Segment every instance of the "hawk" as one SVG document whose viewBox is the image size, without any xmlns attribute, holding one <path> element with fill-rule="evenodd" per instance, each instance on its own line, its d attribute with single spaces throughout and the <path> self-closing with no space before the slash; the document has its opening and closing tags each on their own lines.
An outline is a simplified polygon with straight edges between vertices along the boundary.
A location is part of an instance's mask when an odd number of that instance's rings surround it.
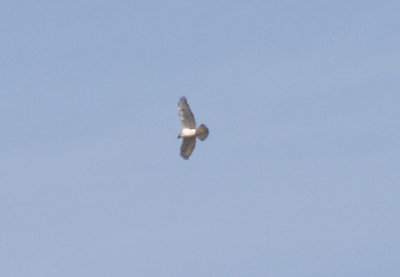
<svg viewBox="0 0 400 277">
<path fill-rule="evenodd" d="M 182 132 L 178 135 L 178 139 L 183 137 L 183 141 L 180 150 L 180 154 L 183 158 L 187 160 L 192 153 L 195 147 L 196 141 L 196 137 L 203 141 L 208 137 L 209 131 L 207 127 L 203 124 L 196 128 L 196 123 L 192 112 L 189 106 L 185 97 L 181 97 L 178 104 L 179 114 L 182 124 Z"/>
</svg>

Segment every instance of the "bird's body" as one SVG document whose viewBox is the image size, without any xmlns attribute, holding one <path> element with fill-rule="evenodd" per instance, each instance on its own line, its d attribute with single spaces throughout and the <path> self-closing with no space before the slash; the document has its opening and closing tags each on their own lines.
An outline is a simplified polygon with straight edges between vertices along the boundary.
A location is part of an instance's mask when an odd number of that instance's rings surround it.
<svg viewBox="0 0 400 277">
<path fill-rule="evenodd" d="M 182 124 L 182 130 L 178 137 L 179 138 L 184 138 L 181 147 L 181 155 L 184 159 L 188 159 L 192 153 L 195 147 L 196 141 L 196 137 L 203 141 L 208 137 L 209 131 L 207 127 L 203 124 L 196 128 L 196 122 L 185 97 L 181 97 L 178 106 L 179 110 L 179 114 Z"/>
<path fill-rule="evenodd" d="M 188 138 L 196 136 L 196 129 L 188 128 L 183 128 L 181 132 L 178 137 L 179 138 Z"/>
</svg>

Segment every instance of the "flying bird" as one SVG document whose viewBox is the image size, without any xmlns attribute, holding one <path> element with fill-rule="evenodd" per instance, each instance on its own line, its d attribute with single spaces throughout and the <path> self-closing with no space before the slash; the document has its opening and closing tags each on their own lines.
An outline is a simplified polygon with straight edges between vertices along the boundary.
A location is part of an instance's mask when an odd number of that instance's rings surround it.
<svg viewBox="0 0 400 277">
<path fill-rule="evenodd" d="M 203 141 L 208 137 L 209 131 L 207 127 L 203 124 L 196 128 L 196 124 L 195 119 L 185 97 L 181 97 L 178 104 L 179 114 L 182 124 L 182 132 L 178 135 L 178 139 L 183 137 L 183 141 L 180 150 L 180 154 L 183 158 L 187 160 L 192 153 L 195 147 L 196 141 L 196 137 Z"/>
</svg>

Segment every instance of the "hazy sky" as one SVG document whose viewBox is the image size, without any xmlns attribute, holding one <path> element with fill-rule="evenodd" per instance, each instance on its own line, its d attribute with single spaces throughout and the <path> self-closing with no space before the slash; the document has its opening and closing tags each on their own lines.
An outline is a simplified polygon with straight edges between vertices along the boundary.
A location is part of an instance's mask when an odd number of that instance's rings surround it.
<svg viewBox="0 0 400 277">
<path fill-rule="evenodd" d="M 400 276 L 400 1 L 94 1 L 18 1 L 2 0 L 0 7 L 0 276 L 78 277 L 103 276 Z M 180 130 L 177 103 L 182 94 L 187 97 L 198 123 L 205 123 L 211 131 L 207 140 L 198 144 L 188 162 L 179 157 L 180 142 L 176 138 Z"/>
</svg>

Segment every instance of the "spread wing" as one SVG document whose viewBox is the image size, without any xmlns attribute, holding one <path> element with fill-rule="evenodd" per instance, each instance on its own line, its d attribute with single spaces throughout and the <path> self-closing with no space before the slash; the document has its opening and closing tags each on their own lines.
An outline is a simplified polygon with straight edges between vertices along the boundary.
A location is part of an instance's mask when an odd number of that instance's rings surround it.
<svg viewBox="0 0 400 277">
<path fill-rule="evenodd" d="M 183 139 L 183 141 L 180 149 L 181 151 L 181 153 L 180 153 L 183 158 L 187 160 L 192 153 L 195 147 L 196 142 L 196 138 L 194 137 L 190 137 L 192 138 L 187 138 Z"/>
<path fill-rule="evenodd" d="M 192 112 L 191 111 L 189 106 L 185 97 L 181 97 L 179 102 L 178 104 L 179 110 L 179 114 L 182 124 L 183 127 L 192 129 L 196 128 L 196 123 Z"/>
</svg>

